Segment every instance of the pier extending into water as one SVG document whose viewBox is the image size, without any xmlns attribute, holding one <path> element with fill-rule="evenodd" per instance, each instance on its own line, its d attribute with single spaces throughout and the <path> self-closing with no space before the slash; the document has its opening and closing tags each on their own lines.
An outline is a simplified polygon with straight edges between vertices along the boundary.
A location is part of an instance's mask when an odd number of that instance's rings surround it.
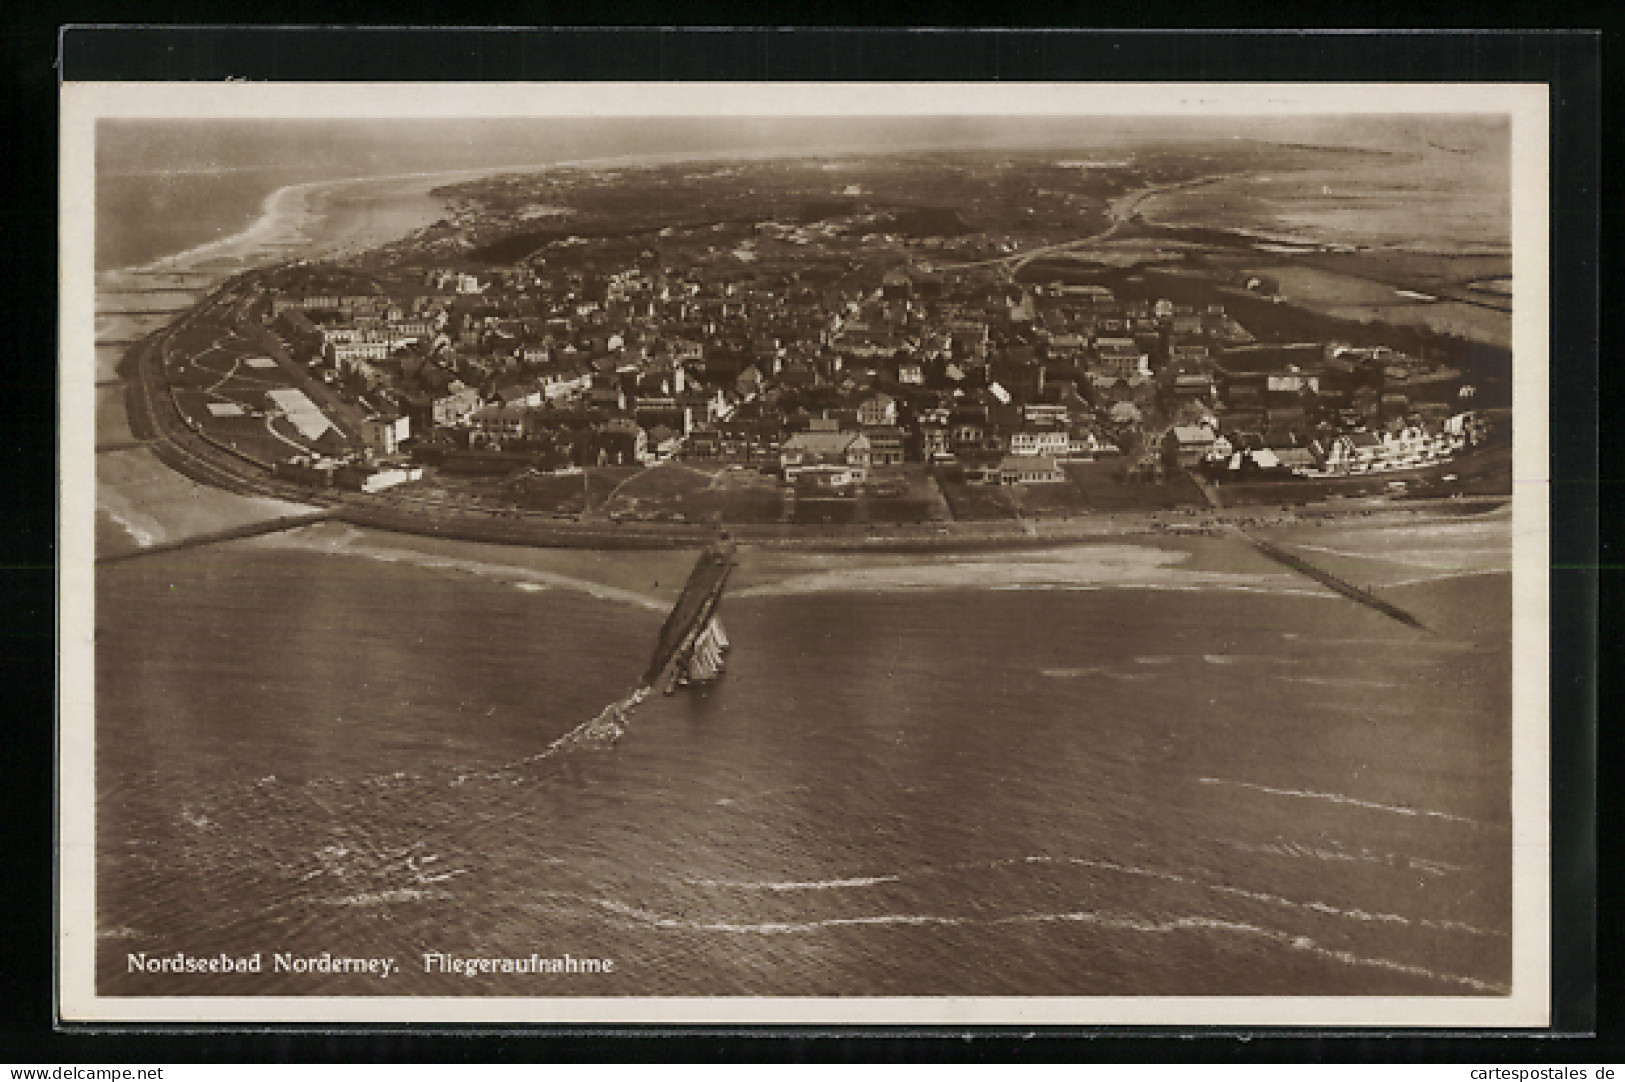
<svg viewBox="0 0 1625 1082">
<path fill-rule="evenodd" d="M 706 549 L 699 558 L 674 606 L 661 629 L 650 665 L 644 676 L 644 687 L 661 686 L 668 694 L 672 691 L 701 638 L 713 621 L 728 579 L 734 567 L 734 547 L 726 542 Z"/>
<path fill-rule="evenodd" d="M 1426 627 L 1409 612 L 1309 563 L 1305 560 L 1268 541 L 1238 531 L 1253 547 L 1266 556 L 1346 596 L 1410 627 L 1426 631 Z"/>
<path fill-rule="evenodd" d="M 284 516 L 221 530 L 202 533 L 168 542 L 160 542 L 127 551 L 97 554 L 95 561 L 97 565 L 122 562 L 142 557 L 256 536 L 281 532 L 329 520 L 333 517 L 333 510 L 325 509 L 306 513 Z"/>
</svg>

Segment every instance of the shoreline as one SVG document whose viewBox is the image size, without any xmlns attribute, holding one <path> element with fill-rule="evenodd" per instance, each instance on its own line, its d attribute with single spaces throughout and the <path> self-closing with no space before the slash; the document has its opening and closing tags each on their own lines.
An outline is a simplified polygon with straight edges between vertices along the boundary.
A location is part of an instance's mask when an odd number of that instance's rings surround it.
<svg viewBox="0 0 1625 1082">
<path fill-rule="evenodd" d="M 270 191 L 261 202 L 259 215 L 238 232 L 139 263 L 95 271 L 98 288 L 117 291 L 116 279 L 123 276 L 171 275 L 205 280 L 198 291 L 209 291 L 234 274 L 258 268 L 279 259 L 301 258 L 339 245 L 337 239 L 308 236 L 305 227 L 322 214 L 321 202 L 345 187 L 418 181 L 429 182 L 420 193 L 428 199 L 432 190 L 463 178 L 471 181 L 512 174 L 539 174 L 562 169 L 652 168 L 663 165 L 727 161 L 814 158 L 841 151 L 839 147 L 822 151 L 800 151 L 793 153 L 773 151 L 637 153 L 546 162 L 524 162 L 470 167 L 328 178 L 291 183 Z M 303 240 L 308 251 L 297 255 L 290 251 L 263 251 Z M 229 270 L 205 266 L 226 259 L 241 261 L 241 265 Z M 397 238 L 375 241 L 372 246 Z"/>
<path fill-rule="evenodd" d="M 1448 258 L 1511 258 L 1512 250 L 1510 239 L 1505 241 L 1458 242 L 1453 246 L 1442 246 L 1435 240 L 1373 242 L 1362 233 L 1363 239 L 1351 239 L 1314 216 L 1299 220 L 1298 233 L 1277 231 L 1270 225 L 1235 226 L 1185 220 L 1176 212 L 1173 218 L 1153 217 L 1158 201 L 1162 202 L 1164 215 L 1170 210 L 1166 200 L 1189 190 L 1235 182 L 1249 174 L 1225 173 L 1151 188 L 1124 198 L 1129 216 L 1137 215 L 1148 226 L 1179 230 L 1204 229 L 1231 233 L 1257 242 L 1319 250 L 1346 250 L 1352 253 L 1390 253 Z M 1277 216 L 1277 226 L 1284 220 Z"/>
<path fill-rule="evenodd" d="M 199 292 L 208 292 L 235 274 L 259 268 L 278 260 L 304 258 L 298 247 L 313 252 L 334 243 L 312 234 L 322 218 L 333 214 L 324 201 L 346 186 L 395 182 L 409 178 L 406 174 L 374 177 L 354 177 L 300 182 L 282 186 L 267 194 L 261 203 L 259 215 L 239 232 L 155 258 L 144 263 L 96 271 L 97 289 L 116 293 L 125 279 L 164 275 L 200 281 Z"/>
<path fill-rule="evenodd" d="M 932 553 L 1005 552 L 1114 539 L 1213 535 L 1238 522 L 1253 525 L 1313 525 L 1327 519 L 1425 521 L 1470 518 L 1465 502 L 1445 514 L 1424 507 L 1387 504 L 1326 507 L 1263 506 L 1224 510 L 1196 508 L 1174 513 L 1100 513 L 1069 520 L 947 523 L 927 528 L 887 525 L 856 528 L 722 526 L 738 542 L 771 551 Z M 382 187 L 371 201 L 381 203 L 398 194 L 389 188 L 407 182 L 412 193 L 425 198 L 437 183 L 453 177 L 489 177 L 517 171 L 542 172 L 559 169 L 651 166 L 675 162 L 730 160 L 726 154 L 641 155 L 307 181 L 281 187 L 264 198 L 261 216 L 239 233 L 154 260 L 142 266 L 98 273 L 98 290 L 114 291 L 111 277 L 156 274 L 212 279 L 211 291 L 228 278 L 283 260 L 305 257 L 354 243 L 360 230 L 335 237 L 335 222 L 347 212 L 332 205 L 333 195 L 347 188 Z M 715 540 L 719 528 L 696 526 L 640 527 L 533 518 L 522 514 L 478 515 L 452 510 L 406 509 L 387 500 L 343 498 L 333 503 L 256 475 L 248 480 L 261 499 L 220 489 L 212 475 L 201 480 L 163 464 L 182 497 L 204 488 L 222 500 L 239 500 L 251 517 L 266 495 L 291 503 L 332 505 L 334 517 L 356 526 L 424 537 L 535 547 L 603 551 L 695 548 Z M 160 520 L 166 500 L 149 501 L 146 491 L 126 491 L 98 468 L 98 508 L 129 534 L 138 551 L 157 541 L 172 542 L 194 532 Z M 1157 186 L 1113 200 L 1112 215 L 1131 212 L 1167 188 L 1206 184 L 1223 177 L 1206 177 L 1170 186 Z M 246 464 L 223 462 L 207 472 L 245 473 Z M 129 403 L 122 394 L 105 408 L 123 409 L 129 422 Z M 214 270 L 206 265 L 230 260 L 236 266 Z M 351 220 L 371 221 L 371 211 L 365 208 Z M 179 322 L 166 314 L 156 331 Z M 148 347 L 138 344 L 126 354 L 140 355 Z M 370 237 L 371 247 L 387 241 Z"/>
<path fill-rule="evenodd" d="M 741 542 L 730 596 L 742 598 L 885 592 L 909 593 L 972 590 L 1027 592 L 1127 590 L 1240 592 L 1326 599 L 1336 596 L 1263 555 L 1241 534 L 1230 533 L 1210 538 L 1142 534 L 1104 535 L 1086 541 L 1057 539 L 1021 549 L 905 549 L 889 546 L 833 551 L 803 546 L 771 546 Z M 525 547 L 370 530 L 331 518 L 280 532 L 264 532 L 250 543 L 258 549 L 371 560 L 474 575 L 523 590 L 576 589 L 604 600 L 633 603 L 663 613 L 672 605 L 695 555 L 692 546 L 608 553 L 601 549 Z M 1410 538 L 1394 558 L 1374 556 L 1381 565 L 1361 567 L 1359 578 L 1378 589 L 1505 573 L 1500 542 L 1466 567 L 1442 567 L 1435 556 L 1481 539 L 1480 522 L 1464 522 L 1433 528 L 1420 522 L 1370 528 Z M 1301 528 L 1271 535 L 1289 548 L 1316 551 Z"/>
</svg>

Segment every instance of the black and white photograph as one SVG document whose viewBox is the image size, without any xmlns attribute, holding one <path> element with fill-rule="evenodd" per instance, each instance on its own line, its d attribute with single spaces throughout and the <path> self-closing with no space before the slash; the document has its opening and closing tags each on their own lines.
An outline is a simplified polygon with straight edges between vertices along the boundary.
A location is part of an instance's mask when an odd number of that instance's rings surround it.
<svg viewBox="0 0 1625 1082">
<path fill-rule="evenodd" d="M 937 84 L 181 85 L 63 85 L 62 633 L 61 836 L 59 976 L 65 1020 L 1544 1025 L 1548 1016 L 1546 493 L 1546 94 L 1544 86 Z"/>
</svg>

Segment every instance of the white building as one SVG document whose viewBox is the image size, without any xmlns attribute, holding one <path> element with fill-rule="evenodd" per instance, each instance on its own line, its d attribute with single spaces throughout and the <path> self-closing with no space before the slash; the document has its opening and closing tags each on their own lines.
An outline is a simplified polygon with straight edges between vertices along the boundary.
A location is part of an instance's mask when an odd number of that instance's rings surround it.
<svg viewBox="0 0 1625 1082">
<path fill-rule="evenodd" d="M 410 418 L 404 415 L 396 417 L 385 417 L 376 415 L 365 418 L 362 423 L 362 435 L 364 447 L 374 456 L 388 456 L 398 452 L 401 444 L 410 436 Z"/>
<path fill-rule="evenodd" d="M 343 369 L 357 360 L 374 361 L 387 360 L 392 350 L 392 343 L 383 339 L 367 341 L 352 341 L 332 345 L 334 364 Z"/>
<path fill-rule="evenodd" d="M 1010 437 L 1009 453 L 1016 456 L 1045 456 L 1053 458 L 1065 458 L 1069 453 L 1071 440 L 1068 432 L 1062 428 L 1031 428 L 1014 431 Z"/>
<path fill-rule="evenodd" d="M 455 381 L 447 394 L 434 400 L 431 406 L 431 415 L 435 425 L 445 427 L 460 427 L 467 424 L 471 415 L 480 408 L 482 401 L 478 392 Z"/>
</svg>

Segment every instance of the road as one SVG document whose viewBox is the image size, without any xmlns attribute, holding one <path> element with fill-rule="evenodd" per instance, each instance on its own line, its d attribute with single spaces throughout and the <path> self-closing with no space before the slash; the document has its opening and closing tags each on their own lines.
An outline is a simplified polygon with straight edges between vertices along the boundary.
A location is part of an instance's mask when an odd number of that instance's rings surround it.
<svg viewBox="0 0 1625 1082">
<path fill-rule="evenodd" d="M 1107 228 L 1094 234 L 991 259 L 959 264 L 938 265 L 941 270 L 965 269 L 982 266 L 1001 266 L 1011 281 L 1029 264 L 1039 259 L 1099 244 L 1109 240 L 1134 219 L 1140 206 L 1145 200 L 1171 191 L 1204 185 L 1224 178 L 1225 173 L 1165 184 L 1150 186 L 1127 193 L 1108 202 L 1107 212 L 1110 222 Z"/>
</svg>

